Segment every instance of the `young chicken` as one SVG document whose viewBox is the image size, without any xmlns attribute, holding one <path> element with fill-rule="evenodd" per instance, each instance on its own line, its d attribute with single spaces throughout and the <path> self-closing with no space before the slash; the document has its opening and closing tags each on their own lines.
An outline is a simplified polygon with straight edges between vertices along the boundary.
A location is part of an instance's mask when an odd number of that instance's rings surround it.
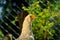
<svg viewBox="0 0 60 40">
<path fill-rule="evenodd" d="M 7 39 L 8 40 L 12 40 L 12 34 L 8 34 L 6 35 Z"/>
<path fill-rule="evenodd" d="M 23 26 L 21 34 L 16 40 L 34 40 L 34 38 L 32 30 L 32 20 L 36 17 L 32 14 L 30 14 L 25 17 L 22 27 Z"/>
</svg>

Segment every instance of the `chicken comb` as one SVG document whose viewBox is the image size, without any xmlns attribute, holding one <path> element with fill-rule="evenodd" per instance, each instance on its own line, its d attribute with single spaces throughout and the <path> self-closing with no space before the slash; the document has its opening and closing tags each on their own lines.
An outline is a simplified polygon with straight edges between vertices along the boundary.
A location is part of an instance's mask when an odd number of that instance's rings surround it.
<svg viewBox="0 0 60 40">
<path fill-rule="evenodd" d="M 30 17 L 33 19 L 35 19 L 37 17 L 34 15 L 32 13 Z"/>
</svg>

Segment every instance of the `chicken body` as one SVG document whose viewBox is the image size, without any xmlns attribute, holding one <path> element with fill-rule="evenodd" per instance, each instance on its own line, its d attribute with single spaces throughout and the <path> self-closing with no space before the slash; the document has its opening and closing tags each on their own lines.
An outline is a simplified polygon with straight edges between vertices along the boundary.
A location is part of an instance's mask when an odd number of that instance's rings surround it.
<svg viewBox="0 0 60 40">
<path fill-rule="evenodd" d="M 20 34 L 19 38 L 15 39 L 18 40 L 34 40 L 34 38 L 32 30 L 32 24 L 33 16 L 34 15 L 30 14 L 26 16 L 23 23 L 23 26 L 21 36 Z"/>
</svg>

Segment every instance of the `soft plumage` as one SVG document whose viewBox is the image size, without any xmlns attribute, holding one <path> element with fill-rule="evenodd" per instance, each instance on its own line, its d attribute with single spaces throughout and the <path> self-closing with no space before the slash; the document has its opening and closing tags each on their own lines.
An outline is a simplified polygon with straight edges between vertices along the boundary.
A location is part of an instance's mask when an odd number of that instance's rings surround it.
<svg viewBox="0 0 60 40">
<path fill-rule="evenodd" d="M 36 17 L 32 14 L 30 14 L 25 17 L 22 27 L 23 26 L 21 34 L 22 35 L 18 36 L 20 37 L 15 40 L 34 40 L 34 38 L 32 30 L 32 24 L 31 26 L 32 22 L 31 24 L 32 20 Z"/>
</svg>

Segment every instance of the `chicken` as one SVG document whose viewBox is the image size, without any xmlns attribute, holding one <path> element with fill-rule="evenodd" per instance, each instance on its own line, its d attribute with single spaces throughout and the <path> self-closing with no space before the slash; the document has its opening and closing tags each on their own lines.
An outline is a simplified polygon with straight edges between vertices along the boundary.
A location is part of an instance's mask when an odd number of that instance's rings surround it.
<svg viewBox="0 0 60 40">
<path fill-rule="evenodd" d="M 23 26 L 21 34 L 16 40 L 34 40 L 34 38 L 32 30 L 32 20 L 36 17 L 32 14 L 30 14 L 25 17 L 22 27 Z"/>
<path fill-rule="evenodd" d="M 8 40 L 12 40 L 12 34 L 8 34 L 6 35 L 7 39 Z"/>
</svg>

